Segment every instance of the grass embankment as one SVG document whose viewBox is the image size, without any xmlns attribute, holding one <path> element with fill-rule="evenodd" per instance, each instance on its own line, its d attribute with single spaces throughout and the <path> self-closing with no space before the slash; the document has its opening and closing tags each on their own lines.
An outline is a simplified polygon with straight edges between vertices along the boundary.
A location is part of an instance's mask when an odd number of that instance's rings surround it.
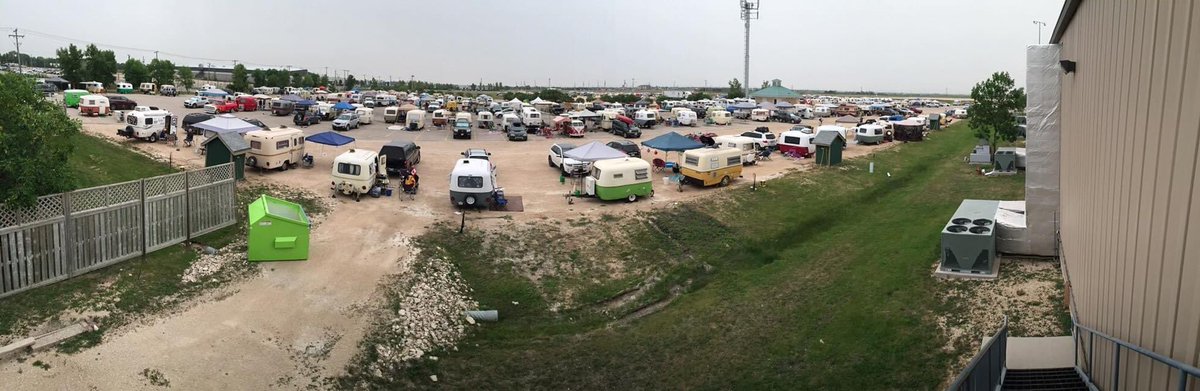
<svg viewBox="0 0 1200 391">
<path fill-rule="evenodd" d="M 99 318 L 100 330 L 82 335 L 60 345 L 60 351 L 71 353 L 99 343 L 106 332 L 129 323 L 144 315 L 167 311 L 210 288 L 215 287 L 253 271 L 250 265 L 237 265 L 200 282 L 184 284 L 180 277 L 199 256 L 196 251 L 183 245 L 175 245 L 83 275 L 0 299 L 0 342 L 25 336 L 31 331 L 56 327 L 69 314 L 83 314 Z M 75 141 L 76 149 L 69 162 L 76 176 L 78 188 L 122 182 L 169 173 L 177 170 L 138 151 L 88 135 L 78 135 Z M 220 249 L 242 236 L 245 206 L 261 193 L 277 193 L 277 189 L 254 186 L 238 189 L 239 223 L 193 239 L 194 242 Z M 288 198 L 302 203 L 310 214 L 324 211 L 320 203 L 290 194 Z"/>
<path fill-rule="evenodd" d="M 431 385 L 429 375 L 438 374 L 438 385 L 472 389 L 544 388 L 549 389 L 933 389 L 944 379 L 955 353 L 944 350 L 945 340 L 936 323 L 936 315 L 956 309 L 939 299 L 939 287 L 930 272 L 938 256 L 939 230 L 963 198 L 1023 199 L 1023 175 L 986 179 L 962 161 L 976 140 L 962 122 L 924 142 L 907 144 L 831 168 L 785 176 L 755 191 L 743 186 L 712 198 L 614 222 L 601 220 L 588 235 L 607 237 L 619 229 L 627 239 L 613 246 L 601 238 L 599 248 L 571 249 L 569 236 L 552 238 L 536 246 L 506 250 L 479 230 L 458 236 L 454 227 L 438 227 L 418 240 L 425 255 L 453 259 L 482 307 L 500 310 L 502 321 L 480 327 L 453 352 L 435 352 L 439 360 L 422 360 L 398 371 L 392 379 L 372 379 L 379 387 Z M 533 279 L 508 259 L 521 253 L 556 254 L 562 267 L 571 267 L 601 253 L 639 266 L 625 269 L 618 279 L 600 272 L 571 279 Z M 577 286 L 574 306 L 552 311 L 551 297 L 570 286 Z M 634 289 L 644 294 L 614 307 L 610 298 Z M 647 315 L 646 307 L 668 302 L 660 311 Z M 875 161 L 875 173 L 868 173 L 868 161 Z"/>
</svg>

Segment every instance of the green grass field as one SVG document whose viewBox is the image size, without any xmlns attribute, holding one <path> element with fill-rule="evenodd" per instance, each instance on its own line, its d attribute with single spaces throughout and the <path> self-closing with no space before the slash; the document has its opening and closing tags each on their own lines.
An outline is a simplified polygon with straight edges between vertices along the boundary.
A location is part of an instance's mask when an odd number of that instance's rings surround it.
<svg viewBox="0 0 1200 391">
<path fill-rule="evenodd" d="M 154 160 L 142 153 L 127 147 L 92 136 L 84 134 L 80 134 L 73 137 L 74 153 L 69 157 L 68 162 L 75 176 L 75 188 L 84 188 L 133 180 L 165 174 L 178 171 L 168 165 Z"/>
<path fill-rule="evenodd" d="M 911 143 L 835 166 L 771 181 L 757 191 L 744 187 L 676 208 L 655 211 L 630 227 L 631 248 L 612 249 L 658 265 L 659 280 L 642 299 L 611 312 L 587 303 L 564 311 L 549 311 L 543 292 L 570 281 L 531 282 L 496 260 L 500 251 L 485 245 L 480 232 L 457 235 L 452 227 L 441 227 L 421 238 L 424 252 L 454 260 L 482 306 L 500 310 L 502 321 L 480 327 L 453 352 L 437 352 L 438 361 L 424 360 L 400 371 L 394 383 L 377 382 L 378 387 L 430 386 L 428 375 L 437 374 L 440 386 L 471 389 L 811 389 L 835 390 L 934 389 L 943 381 L 955 353 L 943 351 L 945 340 L 933 321 L 938 313 L 951 310 L 940 301 L 931 269 L 937 258 L 940 228 L 964 198 L 1023 199 L 1023 175 L 986 179 L 962 161 L 976 140 L 962 122 L 920 143 Z M 630 288 L 642 278 L 608 280 L 596 275 L 587 292 L 592 301 Z M 660 311 L 637 319 L 614 322 L 644 306 L 669 297 L 676 297 Z M 558 242 L 523 251 L 554 252 Z M 595 231 L 599 236 L 613 227 L 600 222 Z M 867 172 L 872 160 L 876 172 Z"/>
</svg>

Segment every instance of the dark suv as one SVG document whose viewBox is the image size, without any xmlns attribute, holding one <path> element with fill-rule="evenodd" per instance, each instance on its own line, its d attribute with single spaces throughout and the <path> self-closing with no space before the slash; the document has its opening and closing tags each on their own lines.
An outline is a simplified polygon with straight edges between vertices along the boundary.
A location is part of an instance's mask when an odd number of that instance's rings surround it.
<svg viewBox="0 0 1200 391">
<path fill-rule="evenodd" d="M 520 140 L 524 141 L 528 141 L 528 132 L 526 128 L 522 123 L 518 122 L 514 122 L 509 124 L 507 128 L 507 136 L 510 141 Z"/>
<path fill-rule="evenodd" d="M 379 152 L 379 155 L 386 156 L 387 164 L 386 170 L 388 174 L 401 174 L 405 169 L 413 167 L 420 163 L 421 158 L 420 147 L 411 141 L 403 140 L 394 140 L 384 145 Z"/>
<path fill-rule="evenodd" d="M 118 95 L 105 95 L 109 100 L 110 109 L 115 110 L 133 110 L 137 106 L 136 102 L 124 96 Z"/>
<path fill-rule="evenodd" d="M 606 144 L 607 146 L 618 150 L 624 152 L 630 157 L 641 158 L 640 149 L 635 143 L 627 140 L 617 140 L 615 141 L 611 141 Z"/>
<path fill-rule="evenodd" d="M 776 110 L 770 119 L 775 121 L 796 124 L 801 122 L 801 118 L 797 115 L 793 113 L 779 110 Z"/>
<path fill-rule="evenodd" d="M 302 126 L 307 126 L 319 124 L 321 120 L 321 116 L 317 113 L 309 111 L 303 112 L 297 112 L 294 116 L 293 121 L 295 125 Z"/>
</svg>

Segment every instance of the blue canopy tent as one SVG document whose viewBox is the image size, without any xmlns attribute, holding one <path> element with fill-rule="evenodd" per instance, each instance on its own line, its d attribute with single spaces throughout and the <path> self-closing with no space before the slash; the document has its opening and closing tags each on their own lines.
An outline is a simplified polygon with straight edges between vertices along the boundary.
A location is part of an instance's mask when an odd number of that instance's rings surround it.
<svg viewBox="0 0 1200 391">
<path fill-rule="evenodd" d="M 283 100 L 295 102 L 303 101 L 305 99 L 297 95 L 291 94 L 287 94 L 289 95 L 284 95 L 280 97 L 280 100 Z"/>
<path fill-rule="evenodd" d="M 781 101 L 777 103 L 775 103 L 775 107 L 778 109 L 790 109 L 795 107 L 796 106 L 792 104 L 785 101 Z"/>
<path fill-rule="evenodd" d="M 338 103 L 331 107 L 335 110 L 354 110 L 355 108 L 354 106 L 349 103 L 345 102 L 338 102 Z"/>
<path fill-rule="evenodd" d="M 757 108 L 758 106 L 757 104 L 748 102 L 742 102 L 733 105 L 730 107 L 736 108 L 734 109 L 746 110 Z"/>
<path fill-rule="evenodd" d="M 198 92 L 199 96 L 223 98 L 229 94 L 226 91 L 218 89 L 211 89 Z"/>
<path fill-rule="evenodd" d="M 663 151 L 666 153 L 673 152 L 680 152 L 704 147 L 705 145 L 697 141 L 672 131 L 651 139 L 642 142 L 641 144 L 650 148 Z M 677 163 L 665 162 L 661 168 L 672 168 Z M 658 163 L 656 158 L 655 166 L 659 168 Z"/>
<path fill-rule="evenodd" d="M 320 133 L 307 137 L 305 141 L 332 146 L 341 146 L 355 142 L 354 138 L 343 135 L 333 131 L 325 131 L 327 132 Z"/>
<path fill-rule="evenodd" d="M 297 102 L 296 100 L 294 104 L 297 109 L 305 108 L 316 105 L 318 103 L 317 102 L 313 100 L 303 99 L 298 101 Z"/>
</svg>

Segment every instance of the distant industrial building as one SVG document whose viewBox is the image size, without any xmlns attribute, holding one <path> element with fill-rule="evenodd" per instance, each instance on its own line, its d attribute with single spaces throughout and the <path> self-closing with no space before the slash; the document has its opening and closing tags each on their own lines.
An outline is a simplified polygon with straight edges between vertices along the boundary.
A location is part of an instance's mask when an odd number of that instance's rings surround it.
<svg viewBox="0 0 1200 391">
<path fill-rule="evenodd" d="M 196 79 L 223 82 L 232 82 L 233 67 L 189 66 L 193 72 Z M 305 76 L 309 73 L 307 69 L 299 68 L 292 68 L 288 70 L 294 77 L 299 76 Z M 251 67 L 247 67 L 248 72 L 258 69 L 268 69 L 285 70 L 282 68 Z"/>
</svg>

